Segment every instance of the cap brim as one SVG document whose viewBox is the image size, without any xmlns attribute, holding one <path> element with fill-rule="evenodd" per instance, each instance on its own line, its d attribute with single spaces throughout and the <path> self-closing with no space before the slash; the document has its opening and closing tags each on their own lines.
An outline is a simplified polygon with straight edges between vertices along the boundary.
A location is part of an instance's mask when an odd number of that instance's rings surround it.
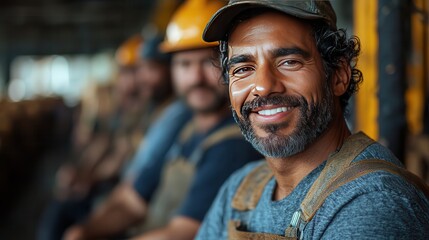
<svg viewBox="0 0 429 240">
<path fill-rule="evenodd" d="M 314 13 L 305 12 L 299 9 L 289 8 L 284 8 L 284 6 L 269 5 L 265 5 L 262 1 L 241 1 L 224 7 L 217 11 L 212 17 L 206 26 L 203 33 L 203 40 L 209 42 L 219 41 L 224 39 L 230 27 L 229 25 L 233 21 L 236 16 L 249 9 L 256 8 L 269 8 L 280 11 L 295 17 L 306 19 L 324 19 L 320 15 L 312 14 Z"/>
</svg>

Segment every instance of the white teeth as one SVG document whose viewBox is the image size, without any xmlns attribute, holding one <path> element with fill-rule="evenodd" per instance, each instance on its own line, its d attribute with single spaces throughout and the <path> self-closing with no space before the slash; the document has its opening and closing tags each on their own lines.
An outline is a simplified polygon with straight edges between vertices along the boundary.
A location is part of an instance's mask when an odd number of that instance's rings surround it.
<svg viewBox="0 0 429 240">
<path fill-rule="evenodd" d="M 274 115 L 281 112 L 286 112 L 291 110 L 293 108 L 289 107 L 281 107 L 279 108 L 272 109 L 266 110 L 264 110 L 258 111 L 258 114 L 266 116 Z"/>
</svg>

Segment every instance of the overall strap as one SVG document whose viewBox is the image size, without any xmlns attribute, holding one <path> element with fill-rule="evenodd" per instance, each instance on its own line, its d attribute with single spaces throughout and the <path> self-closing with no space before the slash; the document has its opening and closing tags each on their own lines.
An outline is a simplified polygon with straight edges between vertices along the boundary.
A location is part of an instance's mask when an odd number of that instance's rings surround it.
<svg viewBox="0 0 429 240">
<path fill-rule="evenodd" d="M 326 165 L 316 180 L 311 187 L 309 191 L 301 204 L 302 218 L 307 222 L 311 219 L 319 207 L 316 203 L 325 200 L 321 198 L 324 194 L 328 185 L 332 182 L 334 178 L 342 173 L 360 153 L 370 145 L 374 143 L 374 140 L 370 139 L 368 136 L 361 132 L 350 136 L 346 140 L 339 151 L 328 158 Z"/>
<path fill-rule="evenodd" d="M 176 141 L 170 148 L 167 152 L 166 157 L 167 161 L 173 161 L 181 157 L 181 155 L 182 145 L 190 139 L 192 135 L 195 131 L 195 127 L 192 120 L 191 120 L 186 123 L 186 124 L 180 131 L 178 135 L 178 137 Z"/>
<path fill-rule="evenodd" d="M 243 180 L 236 192 L 233 198 L 232 203 L 232 207 L 237 210 L 241 211 L 245 211 L 254 209 L 259 201 L 260 198 L 263 192 L 263 190 L 266 185 L 273 176 L 273 174 L 266 162 L 265 162 L 251 171 Z"/>
<path fill-rule="evenodd" d="M 407 170 L 392 163 L 385 161 L 377 159 L 368 159 L 366 160 L 362 160 L 351 164 L 344 172 L 331 182 L 331 184 L 327 187 L 325 192 L 320 196 L 320 200 L 316 201 L 315 204 L 320 207 L 323 204 L 322 199 L 326 199 L 329 195 L 331 193 L 343 185 L 369 173 L 380 171 L 384 171 L 401 177 L 414 186 L 424 194 L 427 199 L 429 199 L 429 187 L 417 176 Z"/>
<path fill-rule="evenodd" d="M 186 124 L 182 129 L 180 132 L 179 137 L 179 142 L 182 144 L 189 140 L 192 135 L 195 131 L 195 126 L 193 121 L 191 120 L 186 123 Z"/>
<path fill-rule="evenodd" d="M 326 194 L 326 190 L 336 178 L 337 176 L 341 175 L 348 168 L 351 163 L 362 151 L 375 142 L 362 132 L 360 132 L 348 137 L 338 152 L 331 155 L 328 159 L 326 165 L 311 187 L 300 206 L 300 210 L 296 211 L 293 216 L 290 224 L 285 231 L 285 236 L 298 238 L 302 237 L 301 232 L 306 224 L 311 220 L 315 213 L 329 194 Z"/>
</svg>

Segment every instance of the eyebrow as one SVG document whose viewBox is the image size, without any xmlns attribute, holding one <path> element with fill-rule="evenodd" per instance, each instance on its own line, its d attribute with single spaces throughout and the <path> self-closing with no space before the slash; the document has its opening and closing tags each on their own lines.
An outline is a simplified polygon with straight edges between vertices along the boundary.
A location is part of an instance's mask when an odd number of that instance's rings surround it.
<svg viewBox="0 0 429 240">
<path fill-rule="evenodd" d="M 250 55 L 245 54 L 241 55 L 233 56 L 228 60 L 227 65 L 227 70 L 229 71 L 231 67 L 232 66 L 239 63 L 252 61 L 253 57 Z"/>
<path fill-rule="evenodd" d="M 298 47 L 293 47 L 289 48 L 280 48 L 272 50 L 272 54 L 274 58 L 286 56 L 291 55 L 300 55 L 306 59 L 310 57 L 310 53 Z"/>
</svg>

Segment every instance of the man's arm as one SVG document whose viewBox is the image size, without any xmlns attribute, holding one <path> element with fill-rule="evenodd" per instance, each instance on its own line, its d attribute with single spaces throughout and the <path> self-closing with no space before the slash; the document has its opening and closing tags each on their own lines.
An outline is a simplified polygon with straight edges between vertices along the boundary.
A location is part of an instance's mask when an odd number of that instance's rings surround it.
<svg viewBox="0 0 429 240">
<path fill-rule="evenodd" d="M 125 183 L 118 186 L 109 197 L 106 202 L 96 209 L 94 213 L 90 216 L 86 222 L 80 225 L 75 225 L 67 230 L 64 236 L 64 240 L 76 240 L 100 238 L 114 235 L 122 233 L 128 228 L 137 222 L 143 219 L 147 210 L 147 204 L 138 194 L 129 183 Z"/>
<path fill-rule="evenodd" d="M 145 234 L 138 236 L 132 240 L 187 240 L 194 239 L 195 236 L 201 223 L 198 221 L 191 218 L 186 217 L 182 216 L 177 216 L 172 219 L 167 226 L 162 228 L 151 231 Z"/>
</svg>

